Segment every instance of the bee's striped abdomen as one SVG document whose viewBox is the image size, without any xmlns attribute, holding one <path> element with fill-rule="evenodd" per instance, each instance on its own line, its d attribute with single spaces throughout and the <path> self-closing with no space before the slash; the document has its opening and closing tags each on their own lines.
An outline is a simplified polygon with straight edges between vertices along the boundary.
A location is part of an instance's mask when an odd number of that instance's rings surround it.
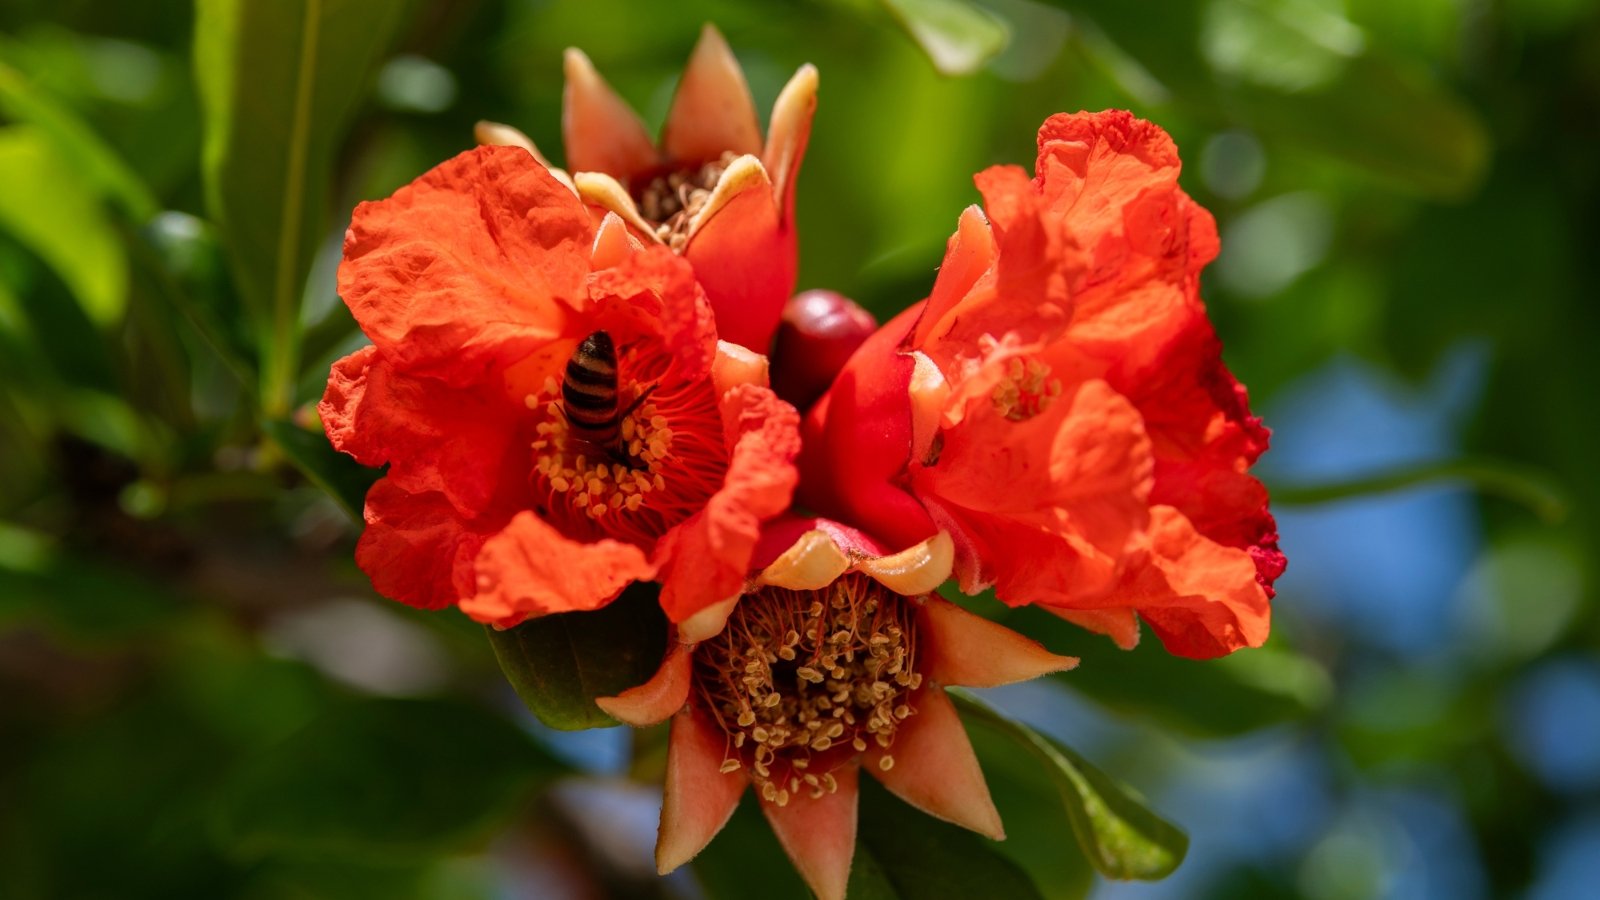
<svg viewBox="0 0 1600 900">
<path fill-rule="evenodd" d="M 562 387 L 563 408 L 570 427 L 578 438 L 597 444 L 609 445 L 617 440 L 621 416 L 619 412 L 617 361 L 615 347 L 606 331 L 596 331 L 584 338 L 567 362 Z"/>
</svg>

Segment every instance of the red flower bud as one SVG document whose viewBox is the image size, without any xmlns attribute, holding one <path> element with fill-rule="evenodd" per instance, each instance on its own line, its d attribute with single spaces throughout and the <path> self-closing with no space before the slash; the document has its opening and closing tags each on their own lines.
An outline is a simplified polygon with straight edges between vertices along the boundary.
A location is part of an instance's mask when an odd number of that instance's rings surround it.
<svg viewBox="0 0 1600 900">
<path fill-rule="evenodd" d="M 818 289 L 800 293 L 787 302 L 779 328 L 773 356 L 772 384 L 779 396 L 802 410 L 808 407 L 825 391 L 852 354 L 877 328 L 875 317 L 851 299 L 833 291 Z"/>
</svg>

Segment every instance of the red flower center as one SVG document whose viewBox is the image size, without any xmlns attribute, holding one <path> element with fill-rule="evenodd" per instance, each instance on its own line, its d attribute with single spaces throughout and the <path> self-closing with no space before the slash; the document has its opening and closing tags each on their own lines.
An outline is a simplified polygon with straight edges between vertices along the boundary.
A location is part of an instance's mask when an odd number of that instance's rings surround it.
<svg viewBox="0 0 1600 900">
<path fill-rule="evenodd" d="M 660 536 L 704 506 L 722 483 L 728 463 L 720 414 L 710 379 L 674 377 L 669 355 L 652 342 L 641 342 L 637 349 L 623 347 L 616 360 L 616 404 L 621 412 L 614 439 L 601 445 L 574 423 L 563 405 L 562 384 L 554 377 L 547 378 L 541 391 L 525 398 L 536 417 L 532 482 L 539 514 L 571 538 L 588 541 L 608 536 L 649 550 Z"/>
<path fill-rule="evenodd" d="M 764 799 L 782 806 L 805 790 L 814 799 L 837 788 L 831 772 L 874 744 L 888 750 L 901 723 L 915 713 L 911 700 L 924 679 L 916 670 L 916 631 L 913 603 L 863 575 L 849 573 L 824 590 L 802 591 L 765 587 L 743 597 L 722 632 L 695 648 L 694 676 L 699 704 L 729 737 L 722 772 L 748 767 Z M 885 771 L 893 766 L 893 757 L 885 753 L 878 763 Z"/>
</svg>

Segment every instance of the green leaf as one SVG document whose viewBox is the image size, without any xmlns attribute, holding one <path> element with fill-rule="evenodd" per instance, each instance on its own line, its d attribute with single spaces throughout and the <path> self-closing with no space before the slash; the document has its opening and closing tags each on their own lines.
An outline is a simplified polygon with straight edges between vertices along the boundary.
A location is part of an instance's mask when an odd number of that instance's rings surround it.
<svg viewBox="0 0 1600 900">
<path fill-rule="evenodd" d="M 62 551 L 49 536 L 0 520 L 0 625 L 17 621 L 46 626 L 56 633 L 91 644 L 159 633 L 183 611 L 183 601 L 168 586 L 94 557 Z"/>
<path fill-rule="evenodd" d="M 221 228 L 239 290 L 256 325 L 262 363 L 263 411 L 272 416 L 284 415 L 292 404 L 298 354 L 299 309 L 312 254 L 326 230 L 328 185 L 335 154 L 349 121 L 406 16 L 408 3 L 349 0 L 199 0 L 194 33 L 195 72 L 204 114 L 203 166 L 209 211 Z"/>
<path fill-rule="evenodd" d="M 1009 612 L 1005 621 L 1056 650 L 1082 659 L 1079 667 L 1051 678 L 1119 714 L 1147 718 L 1163 727 L 1206 738 L 1229 737 L 1284 723 L 1304 720 L 1322 710 L 1331 695 L 1331 681 L 1325 669 L 1310 659 L 1271 645 L 1211 660 L 1186 659 L 1169 654 L 1153 636 L 1147 636 L 1132 650 L 1121 650 L 1105 637 L 1084 631 L 1042 611 L 1029 609 Z"/>
<path fill-rule="evenodd" d="M 93 186 L 83 179 L 44 132 L 31 124 L 0 128 L 0 172 L 6 173 L 4 189 L 0 191 L 0 230 L 7 231 L 48 266 L 60 278 L 89 320 L 104 329 L 122 320 L 128 294 L 128 263 L 120 238 Z"/>
<path fill-rule="evenodd" d="M 13 120 L 31 125 L 47 138 L 63 161 L 81 183 L 114 200 L 133 223 L 143 223 L 156 212 L 158 205 L 150 190 L 114 150 L 74 113 L 29 82 L 24 75 L 4 62 L 0 62 L 0 110 Z"/>
<path fill-rule="evenodd" d="M 976 897 L 1003 897 L 1009 900 L 1039 900 L 1042 895 L 1024 871 L 997 851 L 994 843 L 966 829 L 933 818 L 899 800 L 870 777 L 861 778 L 858 841 L 847 895 L 855 900 L 959 900 Z"/>
<path fill-rule="evenodd" d="M 1043 779 L 1038 759 L 1005 736 L 982 729 L 969 729 L 969 735 L 983 768 L 983 775 L 1006 832 L 1006 839 L 993 845 L 993 849 L 1013 861 L 1025 871 L 1046 900 L 1084 900 L 1100 879 L 1084 853 L 1066 839 L 1071 828 L 1049 785 Z"/>
<path fill-rule="evenodd" d="M 215 816 L 217 836 L 241 858 L 270 855 L 404 857 L 423 852 L 462 848 L 485 838 L 522 802 L 533 786 L 563 774 L 564 768 L 509 722 L 478 707 L 447 700 L 368 699 L 334 706 L 233 774 L 221 792 Z"/>
<path fill-rule="evenodd" d="M 881 0 L 903 28 L 923 50 L 940 73 L 952 76 L 973 74 L 1005 48 L 1010 38 L 1006 23 L 984 8 L 965 0 Z"/>
<path fill-rule="evenodd" d="M 204 220 L 176 210 L 165 210 L 152 217 L 130 243 L 136 262 L 140 263 L 158 292 L 217 357 L 244 390 L 254 393 L 254 351 L 243 323 L 227 314 L 234 304 L 215 227 Z"/>
<path fill-rule="evenodd" d="M 262 422 L 263 431 L 283 453 L 285 457 L 313 483 L 330 495 L 355 522 L 362 523 L 366 492 L 380 475 L 379 471 L 361 466 L 352 458 L 334 449 L 322 432 L 303 429 L 290 422 L 281 420 L 267 420 Z"/>
<path fill-rule="evenodd" d="M 1010 752 L 1023 751 L 1034 756 L 1038 769 L 1040 794 L 1054 787 L 1080 846 L 1098 871 L 1112 879 L 1160 880 L 1173 872 L 1185 857 L 1189 840 L 1183 832 L 1148 809 L 1139 795 L 1099 771 L 1071 749 L 1008 717 L 969 692 L 951 688 L 950 693 L 969 725 L 975 725 L 1009 740 Z"/>
<path fill-rule="evenodd" d="M 656 672 L 666 652 L 667 622 L 659 607 L 657 585 L 638 583 L 629 586 L 616 601 L 598 610 L 541 616 L 510 629 L 486 629 L 502 670 L 526 706 L 546 725 L 560 730 L 579 730 L 618 724 L 593 702 L 596 697 L 612 696 L 645 682 Z"/>
<path fill-rule="evenodd" d="M 1107 56 L 1088 40 L 1083 48 L 1102 59 L 1113 74 L 1128 72 L 1122 87 L 1133 96 L 1149 100 L 1172 100 L 1188 112 L 1293 142 L 1301 148 L 1354 165 L 1419 193 L 1454 198 L 1475 189 L 1487 167 L 1490 138 L 1479 116 L 1426 69 L 1376 49 L 1358 26 L 1312 0 L 1176 0 L 1159 6 L 1159 27 L 1153 27 L 1149 5 L 1111 0 L 1049 0 L 1073 14 L 1091 20 L 1117 50 Z"/>
</svg>

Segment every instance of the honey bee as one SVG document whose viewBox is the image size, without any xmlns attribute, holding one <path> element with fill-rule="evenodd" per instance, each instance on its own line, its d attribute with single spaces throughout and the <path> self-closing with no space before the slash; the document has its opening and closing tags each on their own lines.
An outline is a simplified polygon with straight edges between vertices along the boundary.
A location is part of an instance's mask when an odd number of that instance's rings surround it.
<svg viewBox="0 0 1600 900">
<path fill-rule="evenodd" d="M 606 331 L 595 331 L 581 341 L 566 364 L 562 386 L 562 405 L 572 436 L 576 439 L 602 449 L 619 461 L 628 462 L 620 438 L 622 420 L 650 394 L 654 386 L 644 390 L 625 409 L 620 403 L 616 347 Z"/>
</svg>

